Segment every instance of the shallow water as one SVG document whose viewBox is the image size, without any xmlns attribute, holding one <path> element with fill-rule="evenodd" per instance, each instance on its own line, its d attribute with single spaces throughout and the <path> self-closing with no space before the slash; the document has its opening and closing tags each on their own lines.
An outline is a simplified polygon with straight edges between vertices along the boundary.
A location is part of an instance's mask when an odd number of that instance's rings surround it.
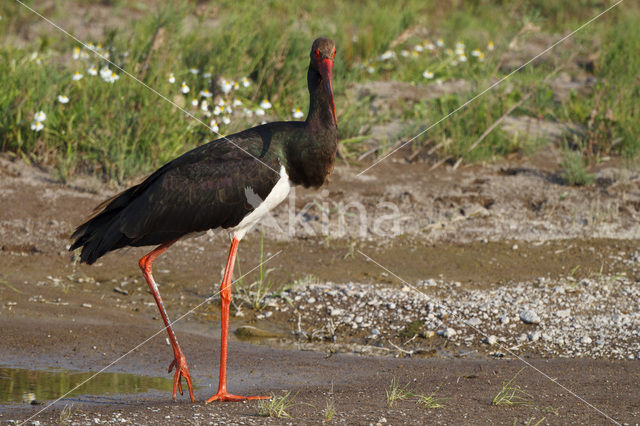
<svg viewBox="0 0 640 426">
<path fill-rule="evenodd" d="M 0 404 L 35 404 L 39 402 L 58 398 L 94 375 L 96 372 L 74 372 L 60 369 L 50 370 L 32 370 L 20 368 L 14 368 L 0 367 Z M 98 375 L 73 391 L 67 397 L 85 395 L 125 394 L 144 393 L 151 390 L 172 391 L 173 383 L 172 379 L 145 376 L 123 373 L 112 373 L 106 372 Z"/>
</svg>

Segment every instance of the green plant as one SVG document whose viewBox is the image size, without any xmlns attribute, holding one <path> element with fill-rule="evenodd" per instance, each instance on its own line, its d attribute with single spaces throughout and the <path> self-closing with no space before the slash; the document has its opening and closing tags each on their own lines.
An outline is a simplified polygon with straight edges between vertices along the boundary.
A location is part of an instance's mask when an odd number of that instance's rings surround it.
<svg viewBox="0 0 640 426">
<path fill-rule="evenodd" d="M 58 423 L 60 426 L 64 426 L 70 423 L 71 421 L 73 404 L 68 404 L 60 411 L 59 420 L 58 418 Z"/>
<path fill-rule="evenodd" d="M 386 390 L 387 405 L 391 409 L 397 401 L 405 400 L 412 397 L 414 395 L 412 391 L 407 389 L 410 384 L 410 382 L 406 384 L 402 387 L 400 387 L 398 380 L 394 377 L 391 382 L 390 386 Z"/>
<path fill-rule="evenodd" d="M 563 178 L 565 184 L 573 186 L 583 186 L 592 183 L 594 179 L 592 175 L 587 172 L 584 158 L 581 153 L 568 149 L 564 149 L 562 156 Z"/>
<path fill-rule="evenodd" d="M 281 396 L 272 395 L 271 399 L 265 400 L 260 400 L 258 408 L 258 412 L 260 416 L 268 417 L 281 418 L 285 417 L 291 419 L 291 415 L 286 411 L 298 404 L 294 403 L 295 394 L 292 398 L 290 390 L 288 391 Z"/>
<path fill-rule="evenodd" d="M 265 269 L 263 265 L 264 261 L 264 236 L 262 230 L 260 233 L 260 256 L 258 272 L 258 279 L 249 285 L 244 285 L 243 279 L 238 279 L 238 292 L 237 297 L 248 305 L 253 309 L 260 312 L 265 306 L 265 299 L 274 291 L 275 283 L 267 277 L 276 269 L 274 268 Z M 237 263 L 238 275 L 242 276 L 240 269 L 239 258 L 237 258 Z"/>
<path fill-rule="evenodd" d="M 323 411 L 323 419 L 326 423 L 327 422 L 331 421 L 337 412 L 335 406 L 333 399 L 327 401 L 327 405 Z"/>
<path fill-rule="evenodd" d="M 518 385 L 514 383 L 516 378 L 524 369 L 524 368 L 516 373 L 513 378 L 506 382 L 503 382 L 501 388 L 492 400 L 491 405 L 497 406 L 504 405 L 508 406 L 519 405 L 530 405 L 532 402 L 532 396 L 526 392 Z"/>
<path fill-rule="evenodd" d="M 444 406 L 443 403 L 450 398 L 443 398 L 435 397 L 435 394 L 439 391 L 439 387 L 432 392 L 428 395 L 419 394 L 415 395 L 418 399 L 417 404 L 422 406 L 424 408 L 429 409 L 440 408 Z"/>
</svg>

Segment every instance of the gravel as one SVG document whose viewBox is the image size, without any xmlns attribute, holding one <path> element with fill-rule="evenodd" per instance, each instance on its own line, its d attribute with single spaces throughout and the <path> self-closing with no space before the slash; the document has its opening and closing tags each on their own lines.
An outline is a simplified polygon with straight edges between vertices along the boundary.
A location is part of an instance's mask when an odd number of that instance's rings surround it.
<svg viewBox="0 0 640 426">
<path fill-rule="evenodd" d="M 420 281 L 415 285 L 418 290 L 399 291 L 392 285 L 375 285 L 356 283 L 309 282 L 284 291 L 281 296 L 272 296 L 265 302 L 272 307 L 274 319 L 291 323 L 292 336 L 299 341 L 318 344 L 329 342 L 335 350 L 360 353 L 391 353 L 400 356 L 432 352 L 475 353 L 489 357 L 496 353 L 496 345 L 504 355 L 524 353 L 541 356 L 562 356 L 616 359 L 635 358 L 640 351 L 640 288 L 634 280 L 622 275 L 598 277 L 578 282 L 569 277 L 552 280 L 544 277 L 522 282 L 509 282 L 486 289 L 467 290 L 456 282 L 431 279 Z"/>
</svg>

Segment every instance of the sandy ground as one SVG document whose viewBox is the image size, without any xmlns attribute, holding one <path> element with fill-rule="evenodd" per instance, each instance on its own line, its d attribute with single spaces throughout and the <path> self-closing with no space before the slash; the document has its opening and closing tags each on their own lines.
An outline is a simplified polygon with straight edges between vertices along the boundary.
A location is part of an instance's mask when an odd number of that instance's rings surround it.
<svg viewBox="0 0 640 426">
<path fill-rule="evenodd" d="M 571 188 L 558 183 L 556 155 L 549 150 L 530 159 L 452 169 L 444 166 L 434 170 L 425 164 L 386 163 L 359 178 L 354 167 L 339 166 L 328 187 L 318 193 L 298 189 L 295 200 L 284 203 L 274 216 L 280 227 L 266 226 L 264 257 L 277 254 L 270 262 L 271 278 L 276 283 L 313 282 L 356 283 L 401 291 L 403 283 L 359 254 L 368 253 L 412 284 L 429 279 L 438 279 L 448 294 L 438 296 L 453 303 L 467 291 L 507 288 L 543 277 L 552 281 L 625 275 L 624 292 L 611 294 L 612 315 L 629 288 L 636 291 L 638 273 L 633 259 L 638 241 L 639 174 L 606 162 L 596 172 L 596 184 L 586 188 Z M 479 337 L 469 346 L 471 355 L 459 355 L 467 346 L 464 341 L 423 335 L 411 343 L 436 348 L 422 356 L 393 348 L 404 343 L 400 330 L 382 330 L 384 343 L 373 342 L 345 327 L 334 332 L 330 343 L 324 338 L 301 343 L 295 318 L 279 311 L 270 318 L 241 304 L 234 310 L 233 331 L 246 324 L 273 332 L 277 339 L 253 339 L 251 344 L 234 339 L 230 347 L 230 384 L 232 391 L 279 394 L 284 390 L 292 391 L 298 404 L 289 410 L 293 419 L 271 419 L 258 416 L 258 403 L 204 405 L 203 401 L 216 391 L 218 357 L 219 311 L 215 302 L 205 303 L 175 326 L 197 386 L 195 406 L 182 397 L 174 404 L 168 393 L 116 395 L 104 400 L 91 395 L 61 401 L 34 418 L 42 424 L 59 423 L 61 418 L 79 423 L 122 423 L 321 423 L 326 405 L 332 401 L 337 412 L 332 421 L 353 424 L 477 423 L 526 424 L 532 419 L 548 424 L 625 422 L 633 425 L 640 420 L 640 363 L 632 351 L 621 358 L 605 351 L 596 356 L 562 353 L 552 356 L 533 344 L 497 359 Z M 81 371 L 101 369 L 162 328 L 136 264 L 145 249 L 130 249 L 107 255 L 93 267 L 75 264 L 66 249 L 70 232 L 97 203 L 118 190 L 83 179 L 63 186 L 46 173 L 2 157 L 0 161 L 0 351 L 3 366 L 37 369 L 62 368 Z M 170 315 L 173 319 L 204 302 L 216 289 L 227 248 L 226 234 L 210 234 L 180 242 L 156 263 L 156 275 Z M 165 377 L 171 353 L 163 332 L 107 370 Z M 391 209 L 379 210 L 382 202 L 398 205 L 399 235 L 378 235 L 381 228 L 393 231 L 394 218 L 381 221 L 383 228 L 368 226 L 362 235 L 357 216 L 344 215 L 344 226 L 340 229 L 339 203 L 362 202 L 370 219 L 389 213 Z M 515 354 L 556 380 L 552 381 L 528 367 L 519 375 L 516 383 L 531 395 L 531 404 L 508 407 L 490 405 L 500 387 L 526 365 Z M 407 399 L 389 408 L 385 393 L 394 377 L 416 392 L 448 398 L 442 408 L 428 410 Z M 240 253 L 243 273 L 258 263 L 259 234 L 254 232 L 243 242 Z M 1 421 L 26 419 L 47 405 L 27 406 L 15 404 L 0 406 Z M 638 343 L 637 309 L 624 309 L 630 320 L 619 329 L 629 333 L 625 348 Z M 291 208 L 300 213 L 292 235 L 286 223 Z M 387 356 L 374 356 L 360 349 L 364 346 L 383 348 Z M 314 315 L 320 325 L 333 318 L 324 308 Z M 526 324 L 515 324 L 515 335 L 532 331 Z M 314 324 L 302 323 L 303 331 L 311 331 Z M 323 235 L 323 220 L 330 224 Z"/>
</svg>

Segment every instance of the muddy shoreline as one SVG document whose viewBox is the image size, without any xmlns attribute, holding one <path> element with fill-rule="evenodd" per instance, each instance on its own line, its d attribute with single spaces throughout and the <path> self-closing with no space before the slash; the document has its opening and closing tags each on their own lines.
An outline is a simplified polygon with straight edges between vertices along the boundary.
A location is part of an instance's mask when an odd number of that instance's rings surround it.
<svg viewBox="0 0 640 426">
<path fill-rule="evenodd" d="M 531 404 L 508 407 L 491 406 L 491 399 L 525 364 L 516 355 L 537 367 L 617 421 L 633 424 L 640 420 L 638 341 L 638 280 L 640 276 L 635 199 L 640 199 L 640 185 L 635 172 L 611 167 L 600 170 L 600 177 L 613 177 L 604 185 L 573 189 L 544 178 L 552 169 L 547 154 L 514 163 L 429 171 L 427 165 L 384 164 L 367 180 L 356 179 L 352 170 L 340 166 L 326 190 L 326 200 L 345 203 L 355 199 L 370 207 L 373 218 L 377 200 L 396 200 L 403 213 L 403 234 L 392 238 L 358 235 L 360 224 L 344 216 L 353 234 L 290 235 L 265 226 L 264 258 L 271 256 L 269 278 L 281 291 L 256 311 L 235 292 L 232 330 L 248 325 L 267 332 L 267 336 L 241 341 L 235 334 L 230 349 L 229 382 L 234 391 L 280 394 L 287 389 L 297 396 L 291 420 L 260 418 L 257 403 L 204 405 L 202 401 L 215 392 L 218 360 L 219 313 L 217 301 L 202 303 L 217 291 L 228 238 L 221 232 L 181 241 L 156 263 L 155 273 L 170 316 L 176 318 L 201 304 L 175 326 L 196 383 L 198 404 L 191 405 L 184 396 L 172 404 L 169 392 L 77 396 L 61 401 L 35 419 L 43 424 L 58 423 L 63 415 L 78 424 L 163 423 L 322 423 L 325 406 L 332 400 L 337 412 L 333 421 L 351 424 L 390 424 L 489 422 L 500 424 L 525 423 L 533 418 L 552 424 L 609 422 L 604 416 L 544 376 L 528 368 L 518 376 L 518 384 L 532 396 Z M 0 163 L 0 333 L 2 366 L 96 372 L 156 333 L 151 340 L 106 371 L 165 378 L 171 355 L 156 309 L 137 267 L 137 260 L 146 250 L 129 249 L 110 254 L 93 267 L 76 264 L 66 250 L 68 234 L 101 199 L 118 190 L 80 180 L 63 186 L 47 173 L 3 157 Z M 425 410 L 409 399 L 388 408 L 385 393 L 394 377 L 424 395 L 435 391 L 447 401 L 441 409 Z M 260 233 L 252 232 L 240 247 L 241 268 L 245 273 L 258 264 Z M 1 405 L 0 421 L 23 421 L 45 406 Z M 322 229 L 322 212 L 307 208 L 306 229 Z M 299 210 L 315 200 L 316 194 L 298 191 L 294 205 Z M 535 310 L 541 322 L 527 325 L 518 316 L 523 308 Z M 405 281 L 428 296 L 421 305 L 406 287 Z M 489 346 L 475 328 L 496 334 L 497 343 Z M 411 336 L 406 327 L 417 320 L 424 321 Z M 274 219 L 286 219 L 288 206 L 281 206 Z M 452 337 L 438 334 L 449 327 L 457 331 Z M 369 261 L 363 253 L 384 265 L 391 273 Z M 538 173 L 504 173 L 525 168 Z M 243 284 L 257 279 L 253 272 Z"/>
</svg>

